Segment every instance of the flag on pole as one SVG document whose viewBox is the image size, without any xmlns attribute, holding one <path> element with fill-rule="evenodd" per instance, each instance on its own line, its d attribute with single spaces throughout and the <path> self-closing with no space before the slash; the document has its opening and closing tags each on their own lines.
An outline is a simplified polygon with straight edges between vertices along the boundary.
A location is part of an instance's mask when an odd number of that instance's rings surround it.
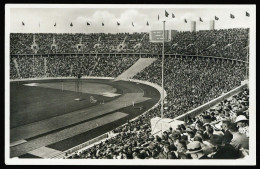
<svg viewBox="0 0 260 169">
<path fill-rule="evenodd" d="M 175 18 L 175 16 L 172 12 L 172 18 Z"/>
<path fill-rule="evenodd" d="M 215 15 L 215 20 L 219 20 L 220 19 L 216 16 Z"/>
<path fill-rule="evenodd" d="M 184 19 L 185 23 L 187 23 L 187 21 L 188 20 Z"/>
<path fill-rule="evenodd" d="M 118 21 L 117 23 L 118 27 L 120 24 Z"/>
<path fill-rule="evenodd" d="M 246 10 L 246 16 L 249 17 L 250 17 L 250 15 Z"/>
<path fill-rule="evenodd" d="M 133 21 L 132 23 L 133 28 L 134 26 Z"/>
<path fill-rule="evenodd" d="M 230 14 L 230 18 L 233 19 L 236 17 L 232 14 Z"/>
<path fill-rule="evenodd" d="M 87 26 L 89 26 L 91 24 L 87 22 Z"/>
<path fill-rule="evenodd" d="M 56 27 L 56 23 L 55 21 L 54 27 Z"/>
<path fill-rule="evenodd" d="M 25 24 L 26 23 L 22 22 L 22 25 L 25 26 Z"/>
<path fill-rule="evenodd" d="M 158 21 L 159 19 L 159 13 L 158 15 Z"/>
<path fill-rule="evenodd" d="M 199 18 L 200 22 L 204 22 L 203 21 L 201 17 Z"/>
<path fill-rule="evenodd" d="M 104 23 L 102 21 L 102 26 L 104 26 Z"/>
<path fill-rule="evenodd" d="M 165 10 L 165 17 L 168 17 L 169 13 Z"/>
<path fill-rule="evenodd" d="M 146 25 L 149 26 L 148 20 Z"/>
<path fill-rule="evenodd" d="M 70 25 L 72 28 L 73 26 L 72 21 Z"/>
</svg>

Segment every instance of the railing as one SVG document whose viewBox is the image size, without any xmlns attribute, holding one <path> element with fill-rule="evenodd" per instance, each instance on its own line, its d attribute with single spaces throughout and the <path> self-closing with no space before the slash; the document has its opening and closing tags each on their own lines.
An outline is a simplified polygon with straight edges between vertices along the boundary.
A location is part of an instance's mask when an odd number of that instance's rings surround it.
<svg viewBox="0 0 260 169">
<path fill-rule="evenodd" d="M 156 56 L 160 57 L 163 55 L 159 53 L 51 53 L 49 54 L 9 54 L 12 56 L 40 56 L 47 57 L 57 55 L 55 56 L 73 55 L 93 56 L 97 55 L 102 56 L 107 56 L 105 55 L 111 56 L 109 55 L 122 56 L 127 56 L 140 55 L 141 57 L 144 56 Z M 238 62 L 246 63 L 250 63 L 249 62 L 237 59 L 230 58 L 224 57 L 208 56 L 200 55 L 196 55 L 178 54 L 165 54 L 166 57 L 179 57 L 184 58 L 188 57 L 203 58 L 215 59 Z"/>
</svg>

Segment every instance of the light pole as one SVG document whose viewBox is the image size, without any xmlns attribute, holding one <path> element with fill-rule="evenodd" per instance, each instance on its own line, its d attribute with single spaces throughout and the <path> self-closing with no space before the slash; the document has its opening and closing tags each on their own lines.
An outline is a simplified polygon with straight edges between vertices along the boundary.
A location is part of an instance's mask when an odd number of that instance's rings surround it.
<svg viewBox="0 0 260 169">
<path fill-rule="evenodd" d="M 167 21 L 162 21 L 163 23 L 163 40 L 162 55 L 162 92 L 161 107 L 161 120 L 163 117 L 164 99 L 164 48 L 165 34 L 165 22 Z"/>
</svg>

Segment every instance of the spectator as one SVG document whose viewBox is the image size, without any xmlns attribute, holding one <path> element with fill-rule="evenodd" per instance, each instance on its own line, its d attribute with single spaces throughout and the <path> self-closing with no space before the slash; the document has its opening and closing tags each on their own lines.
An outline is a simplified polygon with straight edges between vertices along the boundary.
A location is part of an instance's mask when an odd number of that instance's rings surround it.
<svg viewBox="0 0 260 169">
<path fill-rule="evenodd" d="M 222 125 L 221 125 L 223 133 L 224 133 L 223 139 L 223 143 L 225 144 L 229 144 L 231 141 L 233 137 L 234 136 L 230 133 L 229 129 L 230 123 L 230 121 L 229 121 L 225 120 L 227 121 L 222 121 Z"/>
<path fill-rule="evenodd" d="M 248 137 L 249 137 L 249 133 L 248 120 L 244 115 L 240 115 L 238 116 L 237 117 L 235 123 L 237 123 L 237 125 L 239 128 L 239 132 L 246 135 Z"/>
<path fill-rule="evenodd" d="M 202 149 L 201 146 L 200 142 L 196 141 L 192 141 L 194 142 L 189 143 L 187 146 L 188 151 L 186 152 L 189 153 L 191 155 L 192 159 L 208 159 L 208 157 L 204 154 Z"/>
<path fill-rule="evenodd" d="M 174 153 L 171 148 L 169 144 L 165 144 L 163 147 L 163 151 L 161 151 L 158 158 L 161 159 L 177 159 L 176 155 Z"/>
<path fill-rule="evenodd" d="M 234 147 L 229 144 L 223 144 L 223 136 L 218 135 L 214 135 L 210 138 L 210 142 L 214 147 L 214 152 L 208 156 L 210 156 L 214 159 L 237 159 L 239 156 L 238 152 Z"/>
<path fill-rule="evenodd" d="M 241 149 L 239 148 L 249 149 L 249 139 L 246 135 L 239 132 L 238 133 L 238 128 L 236 124 L 234 123 L 231 124 L 229 129 L 232 135 L 233 135 L 233 139 L 232 139 L 230 144 L 237 150 Z"/>
</svg>

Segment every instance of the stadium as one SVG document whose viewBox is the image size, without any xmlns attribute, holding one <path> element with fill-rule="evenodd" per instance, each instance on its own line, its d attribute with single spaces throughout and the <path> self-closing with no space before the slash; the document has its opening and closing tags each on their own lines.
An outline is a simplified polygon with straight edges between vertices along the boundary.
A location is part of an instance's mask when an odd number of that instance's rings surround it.
<svg viewBox="0 0 260 169">
<path fill-rule="evenodd" d="M 196 22 L 190 22 L 192 31 L 160 30 L 163 40 L 159 44 L 160 39 L 154 39 L 153 32 L 115 33 L 10 33 L 10 158 L 79 159 L 242 159 L 248 157 L 249 145 L 249 96 L 248 77 L 249 67 L 248 63 L 249 55 L 249 28 L 214 29 L 214 25 L 219 18 L 215 17 L 210 23 L 210 30 L 196 30 Z M 169 14 L 165 9 L 164 15 L 169 18 Z M 245 11 L 245 17 L 249 18 L 249 12 Z M 22 26 L 26 26 L 26 22 L 22 22 Z M 76 25 L 71 22 L 70 27 Z M 235 16 L 231 14 L 229 19 Z M 146 26 L 150 26 L 147 20 Z"/>
</svg>

